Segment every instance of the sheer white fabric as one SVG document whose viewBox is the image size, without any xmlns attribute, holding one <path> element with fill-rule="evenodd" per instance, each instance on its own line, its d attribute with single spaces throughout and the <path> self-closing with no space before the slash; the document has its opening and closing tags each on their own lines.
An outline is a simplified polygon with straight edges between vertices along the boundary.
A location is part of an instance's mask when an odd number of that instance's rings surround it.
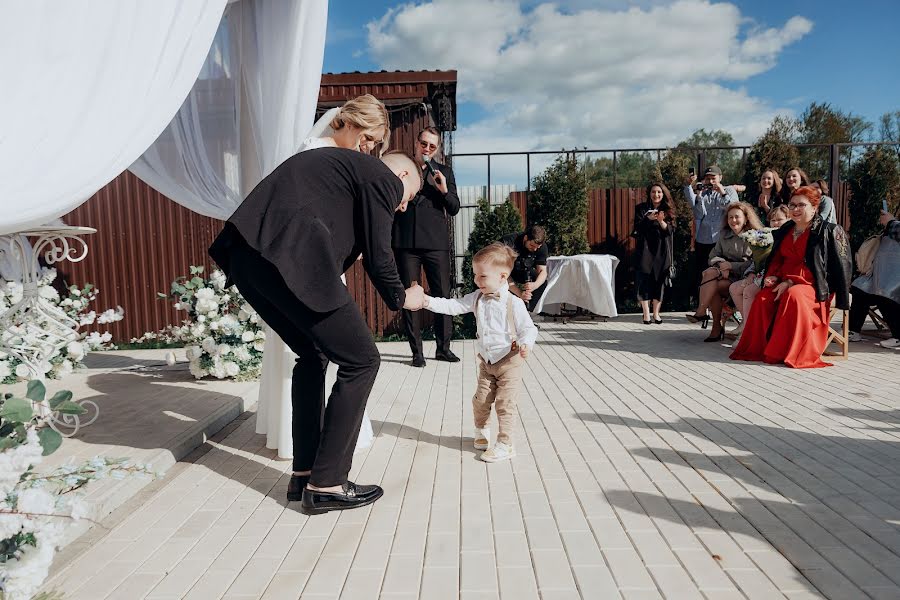
<svg viewBox="0 0 900 600">
<path fill-rule="evenodd" d="M 123 2 L 116 0 L 33 1 L 4 3 L 0 27 L 0 196 L 0 234 L 12 233 L 47 222 L 74 209 L 131 164 L 159 135 L 174 116 L 197 77 L 222 16 L 226 0 Z"/>
<path fill-rule="evenodd" d="M 175 117 L 160 137 L 130 168 L 137 176 L 165 195 L 195 212 L 220 219 L 227 219 L 259 180 L 296 151 L 312 122 L 318 95 L 323 57 L 327 15 L 327 0 L 280 1 L 243 0 L 228 5 L 197 81 Z"/>
<path fill-rule="evenodd" d="M 266 435 L 268 448 L 277 450 L 279 458 L 289 458 L 293 456 L 291 387 L 293 369 L 297 357 L 273 330 L 267 328 L 257 408 L 256 432 Z M 300 151 L 333 145 L 319 139 L 333 133 L 328 125 L 338 109 L 332 109 L 318 121 L 311 132 L 319 135 L 305 139 L 301 146 Z M 364 416 L 355 448 L 358 451 L 369 447 L 374 439 L 374 433 L 367 410 Z M 346 283 L 343 274 L 340 279 Z"/>
</svg>

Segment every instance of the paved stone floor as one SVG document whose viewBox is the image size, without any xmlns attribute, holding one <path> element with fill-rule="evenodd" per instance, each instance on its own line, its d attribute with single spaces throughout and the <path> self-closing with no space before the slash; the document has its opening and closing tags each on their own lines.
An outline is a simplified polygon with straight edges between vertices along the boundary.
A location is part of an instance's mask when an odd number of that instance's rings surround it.
<svg viewBox="0 0 900 600">
<path fill-rule="evenodd" d="M 472 342 L 453 343 L 462 364 L 430 362 L 425 369 L 409 368 L 406 344 L 381 344 L 384 360 L 368 407 L 377 436 L 373 447 L 356 455 L 351 479 L 384 485 L 386 496 L 368 508 L 307 518 L 284 499 L 290 462 L 277 460 L 254 430 L 255 414 L 247 412 L 85 537 L 88 548 L 59 568 L 48 587 L 66 588 L 70 600 L 317 598 L 453 599 L 760 598 L 900 598 L 900 352 L 854 343 L 850 359 L 831 368 L 803 371 L 727 360 L 728 347 L 700 342 L 706 332 L 670 317 L 664 325 L 645 326 L 628 315 L 606 323 L 543 323 L 539 345 L 528 361 L 514 461 L 488 465 L 471 449 L 471 406 L 475 367 Z"/>
</svg>

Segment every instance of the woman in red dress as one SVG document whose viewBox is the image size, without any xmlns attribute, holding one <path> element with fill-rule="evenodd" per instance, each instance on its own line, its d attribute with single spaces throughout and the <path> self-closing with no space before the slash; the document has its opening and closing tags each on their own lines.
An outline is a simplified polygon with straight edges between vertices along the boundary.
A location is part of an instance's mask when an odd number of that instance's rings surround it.
<svg viewBox="0 0 900 600">
<path fill-rule="evenodd" d="M 838 309 L 849 308 L 850 254 L 847 236 L 840 226 L 826 222 L 816 213 L 822 193 L 811 187 L 803 186 L 793 192 L 788 206 L 792 220 L 773 233 L 774 241 L 763 282 L 764 288 L 754 299 L 741 339 L 731 355 L 731 359 L 782 363 L 794 368 L 811 368 L 831 366 L 821 360 L 828 334 L 829 309 L 833 298 Z"/>
</svg>

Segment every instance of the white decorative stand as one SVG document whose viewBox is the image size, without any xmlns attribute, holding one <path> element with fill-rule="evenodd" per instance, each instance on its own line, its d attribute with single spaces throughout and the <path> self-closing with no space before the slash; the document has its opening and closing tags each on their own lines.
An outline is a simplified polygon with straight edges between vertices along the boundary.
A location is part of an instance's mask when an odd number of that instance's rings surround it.
<svg viewBox="0 0 900 600">
<path fill-rule="evenodd" d="M 39 296 L 38 282 L 42 278 L 39 257 L 43 256 L 47 266 L 63 261 L 78 262 L 84 259 L 88 252 L 87 244 L 80 236 L 96 233 L 94 228 L 69 226 L 43 226 L 0 237 L 0 241 L 10 260 L 18 263 L 21 269 L 22 299 L 0 316 L 0 332 L 7 333 L 0 340 L 0 350 L 19 359 L 30 371 L 30 379 L 43 380 L 46 371 L 44 367 L 54 354 L 79 337 L 77 331 L 79 324 L 50 302 Z M 80 427 L 92 424 L 99 417 L 99 407 L 92 400 L 72 400 L 88 410 L 84 415 L 52 414 L 45 402 L 38 404 L 36 408 L 42 416 L 49 416 L 48 421 L 51 427 L 65 437 L 74 436 Z M 89 419 L 83 420 L 89 414 Z"/>
</svg>

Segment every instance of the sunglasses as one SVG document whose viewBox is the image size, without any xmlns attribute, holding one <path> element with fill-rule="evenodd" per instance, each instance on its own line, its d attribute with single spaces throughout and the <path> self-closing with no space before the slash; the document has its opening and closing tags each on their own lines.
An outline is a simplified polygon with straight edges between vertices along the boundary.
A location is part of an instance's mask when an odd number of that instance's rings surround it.
<svg viewBox="0 0 900 600">
<path fill-rule="evenodd" d="M 425 150 L 429 150 L 434 151 L 438 149 L 438 146 L 434 144 L 426 142 L 422 140 L 418 140 L 418 143 L 421 148 Z"/>
</svg>

